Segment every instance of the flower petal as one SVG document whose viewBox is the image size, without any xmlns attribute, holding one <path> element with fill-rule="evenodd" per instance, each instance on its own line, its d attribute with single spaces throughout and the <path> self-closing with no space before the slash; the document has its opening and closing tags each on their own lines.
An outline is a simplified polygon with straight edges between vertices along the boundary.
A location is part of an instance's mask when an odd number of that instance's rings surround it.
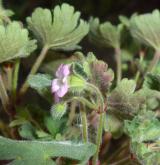
<svg viewBox="0 0 160 165">
<path fill-rule="evenodd" d="M 55 91 L 59 90 L 61 83 L 60 85 L 59 79 L 54 79 L 52 82 L 51 89 L 52 93 L 57 92 Z"/>
<path fill-rule="evenodd" d="M 56 77 L 61 78 L 62 78 L 69 75 L 70 73 L 70 66 L 68 65 L 61 64 L 57 70 L 56 73 Z"/>
<path fill-rule="evenodd" d="M 68 85 L 69 84 L 65 83 L 57 90 L 56 94 L 57 92 L 58 97 L 63 97 L 68 91 Z"/>
</svg>

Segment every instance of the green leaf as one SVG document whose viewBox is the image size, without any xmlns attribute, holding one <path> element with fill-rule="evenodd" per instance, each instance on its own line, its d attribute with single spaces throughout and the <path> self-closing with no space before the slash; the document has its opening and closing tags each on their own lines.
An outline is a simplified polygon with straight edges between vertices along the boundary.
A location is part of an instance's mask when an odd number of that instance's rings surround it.
<svg viewBox="0 0 160 165">
<path fill-rule="evenodd" d="M 123 26 L 121 24 L 117 26 L 112 25 L 110 22 L 106 22 L 102 24 L 101 25 L 98 18 L 93 19 L 93 17 L 90 21 L 90 37 L 91 41 L 94 41 L 92 42 L 96 44 L 98 43 L 103 46 L 107 46 L 115 48 L 119 48 L 120 46 L 121 32 L 123 28 Z"/>
<path fill-rule="evenodd" d="M 87 74 L 84 70 L 83 65 L 79 64 L 81 63 L 75 62 L 73 64 L 73 72 L 75 75 L 84 79 L 87 79 Z"/>
<path fill-rule="evenodd" d="M 81 144 L 82 143 L 77 144 L 70 142 L 66 142 L 46 141 L 21 141 L 13 140 L 1 137 L 0 138 L 0 160 L 9 160 L 13 161 L 9 164 L 12 165 L 35 165 L 35 163 L 41 165 L 54 165 L 55 163 L 52 159 L 52 158 L 57 157 L 65 157 L 67 158 L 76 160 L 83 164 L 85 164 L 91 156 L 95 153 L 96 147 L 94 144 L 89 143 Z"/>
<path fill-rule="evenodd" d="M 152 47 L 157 50 L 160 50 L 160 28 L 159 30 L 160 24 L 160 12 L 157 10 L 155 10 L 151 13 L 139 15 L 132 17 L 130 24 L 130 29 L 132 36 L 136 39 L 141 43 Z"/>
<path fill-rule="evenodd" d="M 131 15 L 131 18 L 129 18 L 123 15 L 120 15 L 119 18 L 120 22 L 128 28 L 130 27 L 130 20 L 136 16 L 137 16 L 137 13 L 135 13 Z"/>
<path fill-rule="evenodd" d="M 132 141 L 137 142 L 154 141 L 159 139 L 160 137 L 160 121 L 156 118 L 154 113 L 150 111 L 143 113 L 137 116 L 136 115 L 132 121 L 125 121 L 125 129 L 127 133 L 132 139 Z"/>
<path fill-rule="evenodd" d="M 104 128 L 106 132 L 108 132 L 112 133 L 113 138 L 114 138 L 116 139 L 121 137 L 123 133 L 123 122 L 117 118 L 117 117 L 112 114 L 108 114 L 107 112 L 104 122 Z"/>
<path fill-rule="evenodd" d="M 133 117 L 133 115 L 137 113 L 141 110 L 145 103 L 145 96 L 138 92 L 139 91 L 135 92 L 136 84 L 134 80 L 129 80 L 125 78 L 126 79 L 122 79 L 122 80 L 114 90 L 109 94 L 108 99 L 108 108 L 111 112 L 120 117 L 120 116 L 124 118 L 124 117 L 126 118 Z"/>
<path fill-rule="evenodd" d="M 67 108 L 67 104 L 64 102 L 59 102 L 61 103 L 54 104 L 51 108 L 51 114 L 54 119 L 58 119 L 62 118 L 62 117 L 66 112 Z"/>
<path fill-rule="evenodd" d="M 84 90 L 86 87 L 86 80 L 79 76 L 75 75 L 71 75 L 69 78 L 70 82 L 69 80 L 69 84 L 70 86 L 69 91 L 75 95 L 75 94 L 79 94 L 78 95 L 83 92 L 84 92 Z"/>
<path fill-rule="evenodd" d="M 52 79 L 51 81 L 51 76 L 50 76 L 46 74 L 38 74 L 34 75 L 30 75 L 28 81 L 29 84 L 31 88 L 35 89 L 38 93 L 38 94 L 44 98 L 49 102 L 53 101 L 52 100 L 51 97 L 52 99 L 52 95 L 50 91 L 51 85 Z"/>
<path fill-rule="evenodd" d="M 62 125 L 64 129 L 64 124 L 65 120 L 61 119 L 61 120 L 53 118 L 49 116 L 50 117 L 46 117 L 44 121 L 45 124 L 49 132 L 54 136 L 56 136 L 56 134 L 60 133 L 62 128 Z"/>
<path fill-rule="evenodd" d="M 11 122 L 10 122 L 9 126 L 12 127 L 18 126 L 23 124 L 27 122 L 27 120 L 25 118 L 21 117 L 20 117 L 16 119 Z"/>
<path fill-rule="evenodd" d="M 17 58 L 27 57 L 30 53 L 36 49 L 35 40 L 29 40 L 28 33 L 28 31 L 27 30 L 22 28 L 18 22 L 13 22 L 5 26 L 4 25 L 0 25 L 0 63 Z"/>
<path fill-rule="evenodd" d="M 41 73 L 34 75 L 30 75 L 28 81 L 29 85 L 34 89 L 42 89 L 46 87 L 50 87 L 51 85 L 51 83 L 52 81 L 50 76 L 46 74 L 39 74 Z"/>
<path fill-rule="evenodd" d="M 74 11 L 74 7 L 71 6 L 65 3 L 60 6 L 56 6 L 52 13 L 51 11 L 47 9 L 37 8 L 33 13 L 31 17 L 27 18 L 27 20 L 29 27 L 36 37 L 41 44 L 42 45 L 48 45 L 49 47 L 50 48 L 55 50 L 58 49 L 68 50 L 72 50 L 77 48 L 77 45 L 88 32 L 89 28 L 88 24 L 84 21 L 81 19 L 79 19 L 80 15 L 80 13 Z"/>
<path fill-rule="evenodd" d="M 137 116 L 136 115 L 132 121 L 125 121 L 125 131 L 129 136 L 131 139 L 131 148 L 132 152 L 136 155 L 138 159 L 142 164 L 149 165 L 159 165 L 160 159 L 159 160 L 160 152 L 160 123 L 159 119 L 155 116 L 154 112 L 150 111 L 145 111 L 147 112 L 142 113 Z"/>
<path fill-rule="evenodd" d="M 37 138 L 36 131 L 36 130 L 30 123 L 26 123 L 24 124 L 20 127 L 18 131 L 21 137 L 25 139 L 32 140 Z"/>
<path fill-rule="evenodd" d="M 3 7 L 3 2 L 4 1 L 0 0 L 0 19 L 5 20 L 9 18 L 6 17 L 12 17 L 10 16 L 14 15 L 13 11 L 6 9 Z M 2 20 L 0 20 L 0 21 L 1 21 Z"/>
<path fill-rule="evenodd" d="M 145 80 L 143 86 L 144 87 L 146 87 L 150 89 L 155 90 L 160 92 L 160 74 L 152 74 L 150 73 L 145 76 Z"/>
</svg>

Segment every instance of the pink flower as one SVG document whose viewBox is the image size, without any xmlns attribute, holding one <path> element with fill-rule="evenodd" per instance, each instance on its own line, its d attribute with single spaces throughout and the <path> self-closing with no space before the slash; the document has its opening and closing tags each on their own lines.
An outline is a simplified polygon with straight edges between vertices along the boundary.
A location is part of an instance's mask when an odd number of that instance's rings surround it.
<svg viewBox="0 0 160 165">
<path fill-rule="evenodd" d="M 52 88 L 51 86 L 52 93 L 53 93 L 59 97 L 63 97 L 67 92 L 69 87 L 68 88 L 68 84 L 67 80 L 68 76 L 70 73 L 70 66 L 68 65 L 61 64 L 57 70 L 56 73 L 56 77 L 58 78 L 53 79 L 52 84 Z"/>
</svg>

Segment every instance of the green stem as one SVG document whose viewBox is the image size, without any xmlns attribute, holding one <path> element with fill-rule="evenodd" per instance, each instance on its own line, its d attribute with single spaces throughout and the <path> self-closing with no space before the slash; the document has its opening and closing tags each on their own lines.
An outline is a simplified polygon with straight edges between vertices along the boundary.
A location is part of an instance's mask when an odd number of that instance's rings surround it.
<svg viewBox="0 0 160 165">
<path fill-rule="evenodd" d="M 121 49 L 119 48 L 115 48 L 115 56 L 117 68 L 117 83 L 118 85 L 121 80 L 122 76 L 122 70 L 121 57 Z"/>
<path fill-rule="evenodd" d="M 97 129 L 96 144 L 97 147 L 96 152 L 93 158 L 93 165 L 96 165 L 98 160 L 99 152 L 102 140 L 103 129 L 104 119 L 104 114 L 105 116 L 104 109 L 104 100 L 102 95 L 99 89 L 95 86 L 89 83 L 87 83 L 88 88 L 90 88 L 97 94 L 99 102 L 100 102 L 100 112 L 99 123 Z"/>
<path fill-rule="evenodd" d="M 138 68 L 135 78 L 135 82 L 137 83 L 140 77 L 140 73 L 141 73 L 139 69 Z M 141 65 L 143 61 L 144 57 L 144 52 L 142 50 L 140 53 L 140 61 L 139 65 Z"/>
<path fill-rule="evenodd" d="M 75 115 L 76 108 L 77 104 L 77 100 L 76 102 L 75 100 L 71 102 L 70 111 L 69 115 L 69 119 L 67 123 L 67 126 L 70 126 L 72 123 L 74 119 Z"/>
<path fill-rule="evenodd" d="M 22 86 L 20 90 L 20 95 L 22 95 L 28 90 L 29 86 L 28 82 L 27 82 L 30 75 L 34 75 L 38 70 L 43 61 L 44 60 L 49 49 L 50 48 L 46 45 L 45 45 L 42 50 L 40 54 L 34 64 L 26 80 Z"/>
<path fill-rule="evenodd" d="M 104 100 L 102 95 L 99 89 L 94 85 L 90 83 L 85 84 L 87 85 L 87 88 L 86 89 L 90 90 L 91 88 L 91 91 L 94 91 L 98 97 L 100 99 L 98 99 L 100 102 L 100 106 L 102 111 L 99 112 L 103 112 L 104 108 Z M 99 104 L 98 101 L 97 104 Z M 96 108 L 95 106 L 94 110 Z"/>
<path fill-rule="evenodd" d="M 7 78 L 8 90 L 11 91 L 12 89 L 12 81 L 13 71 L 12 67 L 8 66 L 7 65 L 6 72 Z"/>
<path fill-rule="evenodd" d="M 2 103 L 2 105 L 7 114 L 8 114 L 7 107 L 9 104 L 9 98 L 5 87 L 3 81 L 1 74 L 0 76 L 0 95 Z"/>
<path fill-rule="evenodd" d="M 152 60 L 147 70 L 147 72 L 152 72 L 158 63 L 160 59 L 160 51 L 156 51 Z"/>
<path fill-rule="evenodd" d="M 101 113 L 100 115 L 98 128 L 97 133 L 96 141 L 97 149 L 95 154 L 93 158 L 93 165 L 97 165 L 97 164 L 99 153 L 100 148 L 102 140 L 103 128 L 104 121 L 104 117 L 105 113 Z"/>
<path fill-rule="evenodd" d="M 82 124 L 82 134 L 84 143 L 86 143 L 88 140 L 88 130 L 87 117 L 85 107 L 86 106 L 82 104 L 80 111 Z"/>
<path fill-rule="evenodd" d="M 84 104 L 90 108 L 91 109 L 96 109 L 99 107 L 94 104 L 90 102 L 86 99 L 82 97 L 76 97 L 76 96 L 72 98 L 64 101 L 69 102 L 70 102 L 74 100 L 75 100 Z"/>
<path fill-rule="evenodd" d="M 14 99 L 15 99 L 17 90 L 18 77 L 20 64 L 20 59 L 17 59 L 15 63 L 15 66 L 13 76 L 13 80 L 12 93 Z"/>
</svg>

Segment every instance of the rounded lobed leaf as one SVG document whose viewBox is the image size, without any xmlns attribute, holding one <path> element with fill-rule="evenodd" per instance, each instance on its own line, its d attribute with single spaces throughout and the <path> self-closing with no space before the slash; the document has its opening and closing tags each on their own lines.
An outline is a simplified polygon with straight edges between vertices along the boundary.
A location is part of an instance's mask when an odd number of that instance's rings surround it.
<svg viewBox="0 0 160 165">
<path fill-rule="evenodd" d="M 158 10 L 154 10 L 152 13 L 139 15 L 132 17 L 130 23 L 130 29 L 132 36 L 140 42 L 140 43 L 145 44 L 152 47 L 157 50 L 159 50 L 160 48 L 160 16 L 160 12 Z"/>
<path fill-rule="evenodd" d="M 56 6 L 52 12 L 50 10 L 46 9 L 38 8 L 33 12 L 32 16 L 27 18 L 27 22 L 29 26 L 29 27 L 36 37 L 42 46 L 47 44 L 49 48 L 56 50 L 56 49 L 71 50 L 77 48 L 77 45 L 86 34 L 88 33 L 89 27 L 87 23 L 81 19 L 79 19 L 80 15 L 80 13 L 79 12 L 75 12 L 73 7 L 65 3 L 60 6 Z"/>
<path fill-rule="evenodd" d="M 26 57 L 31 54 L 30 53 L 36 49 L 36 41 L 34 40 L 30 40 L 28 36 L 28 32 L 26 29 L 22 28 L 18 22 L 13 22 L 5 26 L 4 25 L 0 25 L 0 63 L 18 58 Z"/>
<path fill-rule="evenodd" d="M 90 20 L 90 38 L 93 43 L 98 43 L 103 46 L 107 46 L 115 48 L 119 48 L 120 46 L 121 33 L 123 26 L 122 24 L 121 24 L 117 26 L 112 25 L 110 22 L 106 22 L 102 24 L 100 24 L 100 22 L 98 18 L 93 19 L 92 17 Z"/>
</svg>

